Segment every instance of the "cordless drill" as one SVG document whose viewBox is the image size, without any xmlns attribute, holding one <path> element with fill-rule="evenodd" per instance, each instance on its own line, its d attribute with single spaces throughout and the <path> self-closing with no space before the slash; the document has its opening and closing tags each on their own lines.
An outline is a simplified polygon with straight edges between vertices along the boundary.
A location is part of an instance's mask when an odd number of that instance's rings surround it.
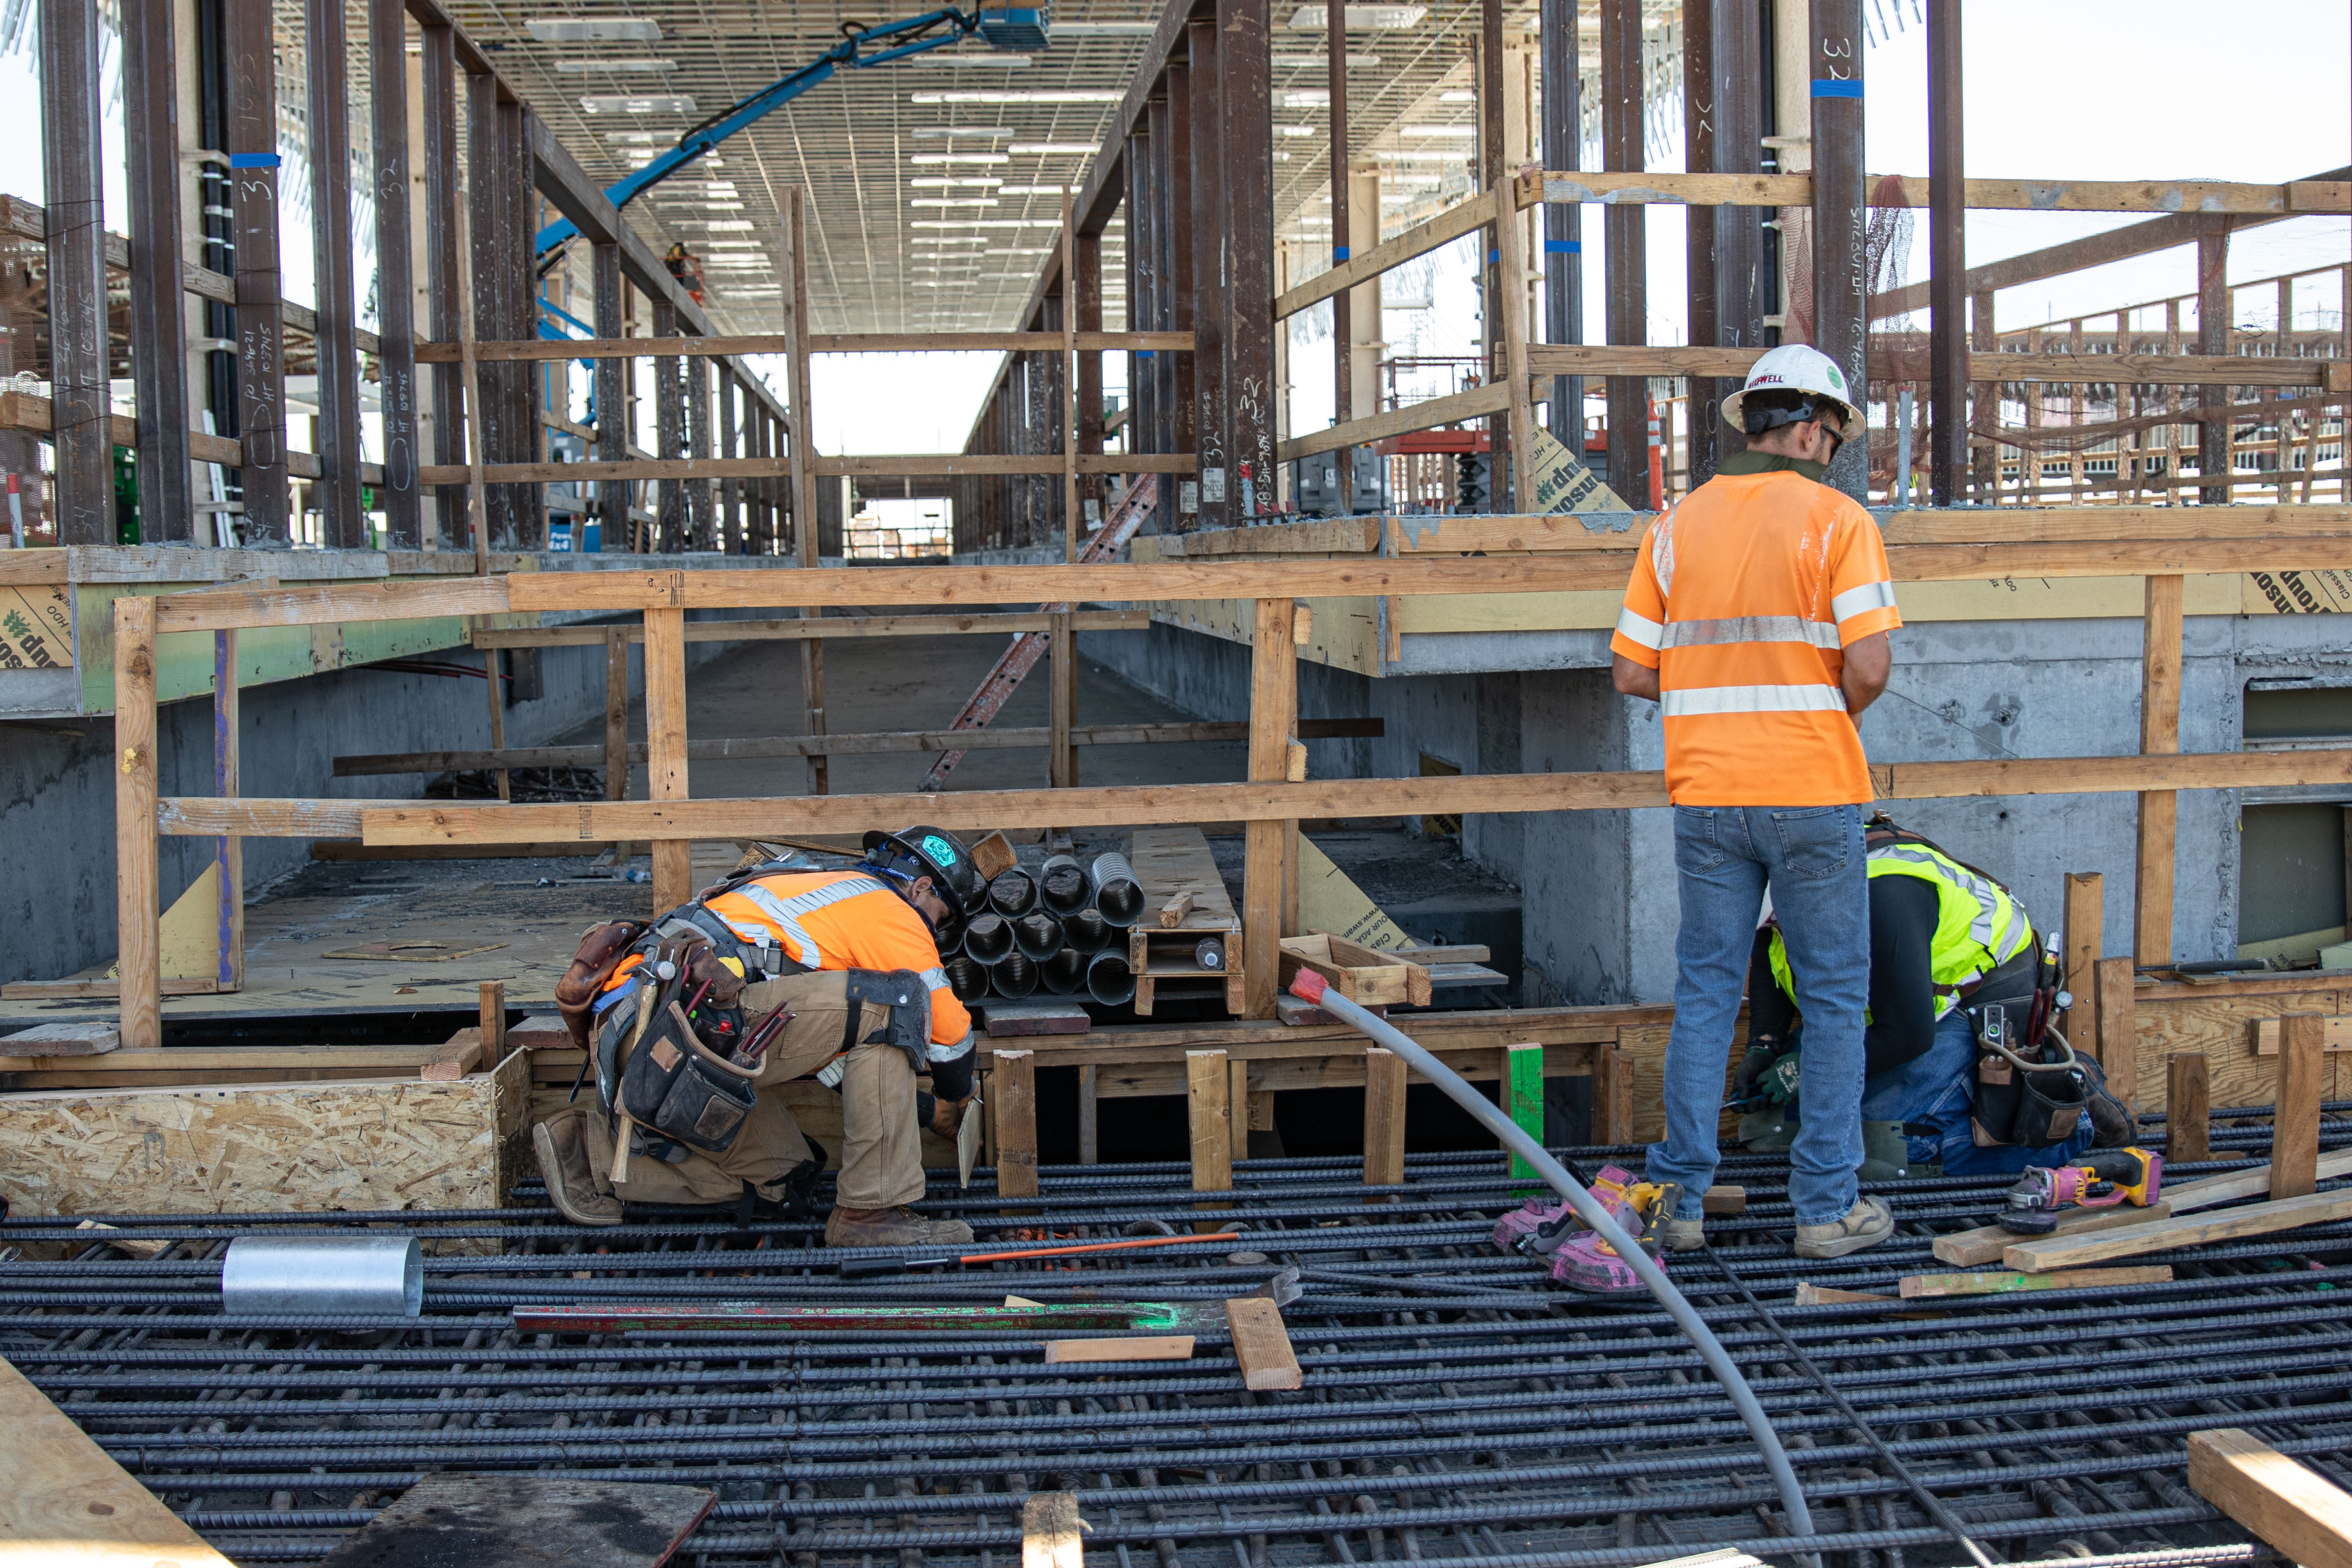
<svg viewBox="0 0 2352 1568">
<path fill-rule="evenodd" d="M 2093 1151 L 2074 1163 L 2054 1168 L 2031 1168 L 2011 1190 L 2007 1208 L 1999 1220 L 2002 1228 L 2023 1235 L 2041 1235 L 2052 1232 L 2062 1211 L 2074 1206 L 2095 1208 L 2127 1204 L 2144 1207 L 2158 1200 L 2163 1160 L 2160 1155 L 2134 1146 Z"/>
</svg>

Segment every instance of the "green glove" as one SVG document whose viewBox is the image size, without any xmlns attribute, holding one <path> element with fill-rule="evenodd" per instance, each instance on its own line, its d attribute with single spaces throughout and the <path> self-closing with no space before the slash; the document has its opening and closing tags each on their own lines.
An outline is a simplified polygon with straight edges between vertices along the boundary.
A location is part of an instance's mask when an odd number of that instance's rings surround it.
<svg viewBox="0 0 2352 1568">
<path fill-rule="evenodd" d="M 1778 1058 L 1758 1081 L 1758 1087 L 1767 1102 L 1776 1106 L 1785 1106 L 1797 1098 L 1800 1078 L 1801 1053 L 1791 1052 Z"/>
</svg>

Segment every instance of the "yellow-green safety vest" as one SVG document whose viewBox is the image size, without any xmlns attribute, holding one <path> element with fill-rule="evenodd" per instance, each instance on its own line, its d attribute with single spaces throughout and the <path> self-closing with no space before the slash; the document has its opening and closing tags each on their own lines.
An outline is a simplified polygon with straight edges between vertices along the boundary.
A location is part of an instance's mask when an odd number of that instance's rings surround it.
<svg viewBox="0 0 2352 1568">
<path fill-rule="evenodd" d="M 1916 841 L 1899 841 L 1874 846 L 1867 853 L 1867 877 L 1909 876 L 1932 883 L 1938 892 L 1938 918 L 1931 946 L 1931 977 L 1937 997 L 1936 1016 L 1939 1021 L 1961 1002 L 1961 988 L 1972 984 L 2030 945 L 2032 936 L 2030 921 L 2010 890 L 1966 868 L 1934 847 Z M 1780 931 L 1775 926 L 1769 939 L 1769 963 L 1777 985 L 1793 999 L 1795 988 Z"/>
</svg>

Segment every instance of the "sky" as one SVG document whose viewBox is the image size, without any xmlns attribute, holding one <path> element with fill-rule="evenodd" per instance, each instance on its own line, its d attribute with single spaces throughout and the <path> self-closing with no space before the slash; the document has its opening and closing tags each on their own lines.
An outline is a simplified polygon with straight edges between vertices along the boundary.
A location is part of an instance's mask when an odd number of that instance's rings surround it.
<svg viewBox="0 0 2352 1568">
<path fill-rule="evenodd" d="M 1966 8 L 1966 164 L 1970 176 L 2128 180 L 2200 178 L 2281 183 L 2352 162 L 2352 7 L 2329 0 L 1970 0 Z M 821 356 L 813 364 L 815 444 L 826 454 L 960 450 L 996 369 L 996 354 Z M 1867 166 L 1874 173 L 1926 174 L 1926 54 L 1920 0 L 1866 0 L 1882 37 L 1867 55 Z M 2030 324 L 2194 289 L 2194 248 L 2182 248 L 2001 292 L 1995 311 L 2002 327 Z M 1395 353 L 1467 353 L 1475 341 L 1475 242 L 1465 239 L 1415 269 L 1390 274 L 1388 297 L 1429 302 L 1386 323 Z M 2352 256 L 2352 219 L 2295 219 L 2233 237 L 2230 266 L 2233 279 L 2256 279 Z M 2137 221 L 2135 216 L 1987 212 L 1970 215 L 1966 248 L 1972 266 Z M 1684 212 L 1658 206 L 1647 210 L 1652 342 L 1682 342 Z M 1332 390 L 1328 321 L 1292 321 L 1292 429 L 1313 430 L 1329 423 Z M 0 190 L 38 200 L 43 185 L 37 136 L 0 137 Z M 122 233 L 121 116 L 110 90 L 107 112 L 108 227 Z M 0 56 L 0 103 L 37 103 L 29 56 Z M 289 297 L 311 296 L 308 247 L 289 246 L 284 259 Z M 1601 268 L 1586 268 L 1586 321 L 1601 321 Z M 1112 391 L 1122 391 L 1123 355 L 1105 356 Z M 2248 296 L 2241 317 L 2270 323 L 2268 306 Z M 1913 278 L 1926 277 L 1924 241 L 1912 249 Z M 1679 167 L 1678 149 L 1658 161 Z M 1597 254 L 1600 222 L 1588 226 Z"/>
</svg>

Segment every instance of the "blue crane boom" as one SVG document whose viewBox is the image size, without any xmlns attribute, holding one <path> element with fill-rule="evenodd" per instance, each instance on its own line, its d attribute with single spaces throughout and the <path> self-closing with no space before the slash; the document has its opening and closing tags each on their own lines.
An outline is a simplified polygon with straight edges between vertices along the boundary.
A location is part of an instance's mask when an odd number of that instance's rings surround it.
<svg viewBox="0 0 2352 1568">
<path fill-rule="evenodd" d="M 845 38 L 814 61 L 688 131 L 676 145 L 604 191 L 617 209 L 734 135 L 834 76 L 839 68 L 865 69 L 979 37 L 993 47 L 1010 50 L 1041 49 L 1046 46 L 1046 9 L 1042 5 L 1033 8 L 977 7 L 969 14 L 949 7 L 880 25 L 844 24 Z M 580 231 L 568 220 L 560 220 L 539 232 L 535 247 L 542 263 Z M 894 38 L 907 40 L 869 54 L 869 47 Z"/>
</svg>

